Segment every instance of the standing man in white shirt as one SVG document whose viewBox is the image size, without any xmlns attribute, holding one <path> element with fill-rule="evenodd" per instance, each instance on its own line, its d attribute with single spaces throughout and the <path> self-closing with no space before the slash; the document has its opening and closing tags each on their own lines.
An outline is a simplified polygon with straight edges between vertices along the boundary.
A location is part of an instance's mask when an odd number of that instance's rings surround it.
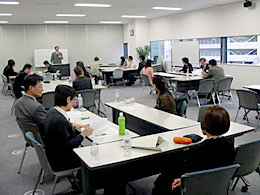
<svg viewBox="0 0 260 195">
<path fill-rule="evenodd" d="M 63 56 L 61 52 L 59 52 L 59 48 L 60 50 L 59 46 L 55 46 L 54 50 L 55 49 L 56 50 L 52 53 L 51 58 L 51 60 L 50 60 L 52 64 L 61 64 L 63 59 Z"/>
</svg>

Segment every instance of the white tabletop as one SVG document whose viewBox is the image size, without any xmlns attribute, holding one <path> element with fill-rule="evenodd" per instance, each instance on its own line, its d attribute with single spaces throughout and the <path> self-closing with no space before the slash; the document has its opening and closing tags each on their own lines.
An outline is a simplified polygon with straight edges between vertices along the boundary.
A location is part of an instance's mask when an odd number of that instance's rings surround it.
<svg viewBox="0 0 260 195">
<path fill-rule="evenodd" d="M 153 76 L 159 76 L 169 78 L 174 81 L 188 81 L 201 80 L 204 78 L 200 75 L 201 76 L 190 74 L 187 75 L 182 73 L 178 74 L 168 73 L 157 72 L 153 74 L 155 75 Z"/>
<path fill-rule="evenodd" d="M 54 92 L 57 85 L 65 85 L 72 86 L 72 82 L 70 82 L 67 80 L 57 80 L 55 81 L 50 81 L 50 83 L 44 83 L 43 81 L 43 91 L 44 93 L 49 92 Z M 98 90 L 106 89 L 107 88 L 106 86 L 98 85 L 92 85 L 93 87 L 93 89 Z"/>
<path fill-rule="evenodd" d="M 68 117 L 69 117 L 71 122 L 74 123 L 85 125 L 85 124 L 89 124 L 93 129 L 93 133 L 89 138 L 99 144 L 102 144 L 121 140 L 124 139 L 122 138 L 124 137 L 119 135 L 119 126 L 109 121 L 105 118 L 103 118 L 90 112 L 85 109 L 81 110 L 75 109 L 73 109 L 69 112 L 67 112 Z M 139 136 L 139 135 L 131 131 L 127 130 L 129 133 L 131 137 L 135 137 Z"/>
<path fill-rule="evenodd" d="M 242 87 L 244 88 L 256 90 L 260 90 L 260 85 L 249 85 L 247 86 Z"/>
<path fill-rule="evenodd" d="M 122 142 L 118 141 L 120 142 L 116 142 L 100 145 L 99 148 L 99 162 L 94 162 L 90 154 L 90 146 L 74 149 L 76 153 L 84 162 L 89 168 L 94 168 L 102 166 L 126 161 L 156 154 L 162 151 L 156 151 L 141 149 L 131 148 L 131 155 L 125 155 L 124 150 L 122 146 Z M 166 142 L 164 149 L 163 147 L 163 152 L 171 150 L 182 149 L 189 147 L 194 144 L 187 145 L 177 144 L 173 143 L 173 137 L 181 137 L 188 134 L 196 134 L 201 136 L 205 138 L 201 131 L 200 126 L 195 126 L 176 131 L 170 131 L 162 133 L 139 137 L 132 139 L 132 142 L 138 141 L 139 142 L 146 142 L 159 136 L 163 138 Z M 251 127 L 232 122 L 230 129 L 224 136 L 231 137 L 236 137 L 253 130 L 253 127 Z"/>
<path fill-rule="evenodd" d="M 185 118 L 172 114 L 150 107 L 149 107 L 135 102 L 127 104 L 123 102 L 119 103 L 112 102 L 110 103 L 106 103 L 107 106 L 117 109 L 133 116 L 149 122 L 169 130 L 175 130 L 187 127 L 196 126 L 200 125 L 199 124 L 198 122 Z"/>
<path fill-rule="evenodd" d="M 128 71 L 137 70 L 137 68 L 124 68 L 120 67 L 116 66 L 118 67 L 104 67 L 99 69 L 103 72 L 112 72 L 116 69 L 122 69 L 124 71 Z"/>
</svg>

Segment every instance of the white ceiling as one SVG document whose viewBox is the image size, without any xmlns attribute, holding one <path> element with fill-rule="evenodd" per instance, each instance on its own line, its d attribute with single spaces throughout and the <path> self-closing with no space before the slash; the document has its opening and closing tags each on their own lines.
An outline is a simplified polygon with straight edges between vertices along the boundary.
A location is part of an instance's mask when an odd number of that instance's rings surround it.
<svg viewBox="0 0 260 195">
<path fill-rule="evenodd" d="M 72 24 L 97 24 L 101 21 L 108 20 L 119 20 L 126 24 L 127 20 L 120 17 L 123 15 L 145 15 L 149 19 L 166 15 L 183 12 L 225 4 L 240 1 L 242 7 L 242 0 L 16 0 L 21 3 L 18 5 L 0 5 L 0 13 L 13 13 L 13 16 L 0 16 L 0 20 L 8 20 L 10 24 L 43 24 L 45 20 L 68 20 Z M 77 7 L 73 7 L 74 3 L 104 3 L 113 5 L 109 8 L 97 8 Z M 152 6 L 163 6 L 180 7 L 184 9 L 181 11 L 172 11 L 152 10 Z M 86 14 L 86 17 L 74 18 L 76 17 L 57 17 L 56 13 L 75 14 Z"/>
</svg>

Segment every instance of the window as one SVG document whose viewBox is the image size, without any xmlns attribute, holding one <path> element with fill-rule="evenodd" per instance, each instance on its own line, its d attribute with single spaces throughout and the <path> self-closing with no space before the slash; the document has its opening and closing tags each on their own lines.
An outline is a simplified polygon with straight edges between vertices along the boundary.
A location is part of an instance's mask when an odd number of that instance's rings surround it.
<svg viewBox="0 0 260 195">
<path fill-rule="evenodd" d="M 208 61 L 212 59 L 218 60 L 217 61 L 219 64 L 221 60 L 221 38 L 203 38 L 201 39 L 197 39 L 199 40 L 200 48 L 200 58 L 204 58 Z"/>
<path fill-rule="evenodd" d="M 260 48 L 260 36 L 254 35 L 252 36 L 242 36 L 228 37 L 227 40 L 227 63 L 247 64 L 251 64 L 260 65 L 260 56 L 259 52 Z"/>
<path fill-rule="evenodd" d="M 154 41 L 150 43 L 151 47 L 151 59 L 155 61 L 157 61 L 157 59 L 159 56 L 163 57 L 163 60 L 166 61 L 171 61 L 172 43 L 171 39 L 166 41 Z"/>
</svg>

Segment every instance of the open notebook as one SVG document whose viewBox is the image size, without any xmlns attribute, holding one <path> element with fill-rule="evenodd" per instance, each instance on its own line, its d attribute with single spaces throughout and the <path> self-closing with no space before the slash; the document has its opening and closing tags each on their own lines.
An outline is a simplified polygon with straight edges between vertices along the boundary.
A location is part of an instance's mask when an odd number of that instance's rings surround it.
<svg viewBox="0 0 260 195">
<path fill-rule="evenodd" d="M 132 142 L 132 148 L 137 148 L 149 150 L 162 151 L 163 151 L 167 148 L 168 144 L 169 143 L 162 138 L 163 137 L 157 136 L 151 136 L 153 137 L 149 137 L 142 139 L 133 139 Z"/>
</svg>

